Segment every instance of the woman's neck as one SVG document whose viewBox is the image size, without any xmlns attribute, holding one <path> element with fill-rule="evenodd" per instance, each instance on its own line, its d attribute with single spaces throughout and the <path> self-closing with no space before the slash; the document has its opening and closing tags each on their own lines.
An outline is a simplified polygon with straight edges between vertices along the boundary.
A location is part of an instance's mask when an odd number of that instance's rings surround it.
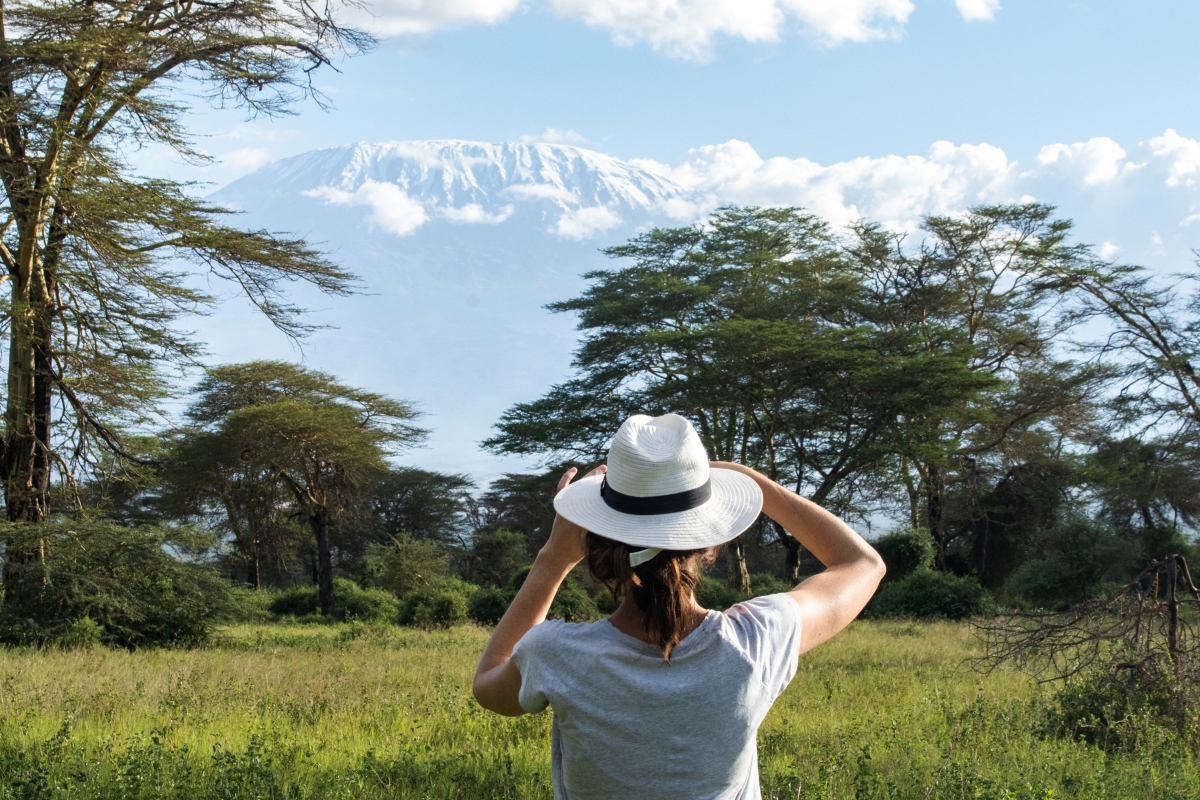
<svg viewBox="0 0 1200 800">
<path fill-rule="evenodd" d="M 621 632 L 645 642 L 653 643 L 644 630 L 646 614 L 637 607 L 629 593 L 626 593 L 618 609 L 609 616 L 609 622 Z M 694 594 L 689 599 L 691 606 L 689 610 L 690 620 L 683 633 L 684 638 L 703 622 L 708 612 L 696 600 Z"/>
</svg>

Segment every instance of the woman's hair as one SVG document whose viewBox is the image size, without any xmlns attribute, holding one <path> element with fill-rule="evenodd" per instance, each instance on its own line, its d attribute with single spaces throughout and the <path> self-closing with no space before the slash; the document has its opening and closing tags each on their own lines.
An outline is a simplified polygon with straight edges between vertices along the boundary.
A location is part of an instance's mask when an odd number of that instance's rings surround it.
<svg viewBox="0 0 1200 800">
<path fill-rule="evenodd" d="M 643 547 L 624 544 L 590 532 L 586 536 L 586 566 L 591 577 L 609 590 L 615 602 L 620 602 L 627 592 L 631 594 L 634 603 L 645 615 L 643 630 L 662 650 L 665 660 L 669 661 L 672 652 L 682 639 L 688 623 L 692 595 L 699 582 L 701 567 L 715 560 L 719 547 L 680 551 L 665 550 L 636 567 L 630 567 L 629 554 Z"/>
</svg>

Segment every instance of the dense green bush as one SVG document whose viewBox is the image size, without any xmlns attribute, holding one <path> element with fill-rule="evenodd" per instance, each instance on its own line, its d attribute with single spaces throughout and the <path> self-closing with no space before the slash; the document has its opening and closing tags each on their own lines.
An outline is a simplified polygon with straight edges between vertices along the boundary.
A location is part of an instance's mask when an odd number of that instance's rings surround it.
<svg viewBox="0 0 1200 800">
<path fill-rule="evenodd" d="M 767 573 L 756 573 L 751 576 L 751 587 L 752 595 L 756 597 L 789 592 L 795 587 L 773 574 Z"/>
<path fill-rule="evenodd" d="M 728 587 L 725 582 L 708 575 L 703 575 L 695 591 L 697 602 L 703 607 L 708 609 L 725 610 L 731 606 L 748 599 L 746 595 Z"/>
<path fill-rule="evenodd" d="M 578 568 L 567 575 L 555 596 L 547 615 L 548 619 L 563 619 L 570 622 L 584 622 L 599 619 L 602 615 L 597 601 L 587 591 L 581 583 Z M 532 567 L 527 565 L 515 573 L 509 583 L 510 597 L 515 595 L 523 584 Z"/>
<path fill-rule="evenodd" d="M 471 600 L 479 588 L 473 585 L 454 578 L 447 578 L 437 583 L 419 588 L 405 597 L 399 611 L 398 618 L 399 624 L 427 628 L 450 627 L 467 621 L 470 616 Z"/>
<path fill-rule="evenodd" d="M 989 608 L 989 596 L 975 576 L 961 576 L 920 568 L 901 580 L 883 585 L 867 608 L 867 616 L 882 618 L 892 617 L 941 618 L 957 620 L 984 613 Z"/>
<path fill-rule="evenodd" d="M 492 530 L 480 530 L 475 533 L 472 546 L 471 557 L 474 565 L 471 574 L 472 579 L 482 584 L 500 587 L 510 584 L 516 574 L 522 571 L 528 572 L 529 548 L 526 537 L 521 533 L 501 528 Z"/>
<path fill-rule="evenodd" d="M 387 544 L 373 544 L 368 548 L 365 560 L 365 581 L 367 585 L 387 590 L 397 597 L 402 597 L 426 585 L 437 582 L 448 575 L 448 558 L 438 544 L 433 542 L 416 540 L 406 534 L 395 538 Z"/>
<path fill-rule="evenodd" d="M 379 621 L 392 621 L 399 611 L 399 602 L 394 595 L 381 589 L 364 589 L 348 579 L 338 578 L 333 580 L 334 604 L 331 618 L 337 621 L 357 620 L 366 622 Z M 318 589 L 314 586 L 296 586 L 278 593 L 270 600 L 269 611 L 278 616 L 311 617 L 319 613 Z"/>
<path fill-rule="evenodd" d="M 493 625 L 497 623 L 507 609 L 514 595 L 509 591 L 495 587 L 482 587 L 470 598 L 468 616 L 474 621 L 484 625 Z"/>
<path fill-rule="evenodd" d="M 888 533 L 871 542 L 886 564 L 887 572 L 884 578 L 884 583 L 893 583 L 901 580 L 919 569 L 931 569 L 934 561 L 933 538 L 928 530 L 910 527 Z"/>
<path fill-rule="evenodd" d="M 1121 582 L 1121 565 L 1130 561 L 1129 545 L 1111 526 L 1103 522 L 1084 517 L 1073 517 L 1045 531 L 1040 557 L 1029 560 L 1018 567 L 1009 578 L 1007 586 L 1010 593 L 1030 604 L 1048 609 L 1061 610 L 1076 602 L 1096 596 L 1107 587 Z"/>
<path fill-rule="evenodd" d="M 130 648 L 158 645 L 193 644 L 205 641 L 216 623 L 233 617 L 236 605 L 229 584 L 203 556 L 217 543 L 211 536 L 193 529 L 150 526 L 129 527 L 97 520 L 73 520 L 6 528 L 7 547 L 37 554 L 23 564 L 9 564 L 4 602 L 0 609 L 0 641 L 23 644 L 85 644 L 96 639 L 95 628 L 100 628 L 99 639 L 105 644 Z"/>
</svg>

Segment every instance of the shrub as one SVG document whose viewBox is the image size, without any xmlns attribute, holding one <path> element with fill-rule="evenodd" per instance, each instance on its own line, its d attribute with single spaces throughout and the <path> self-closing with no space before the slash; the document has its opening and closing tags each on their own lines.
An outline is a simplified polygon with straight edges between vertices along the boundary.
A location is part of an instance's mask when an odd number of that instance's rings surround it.
<svg viewBox="0 0 1200 800">
<path fill-rule="evenodd" d="M 524 566 L 527 574 L 529 557 L 527 540 L 522 533 L 501 529 L 479 531 L 475 534 L 472 549 L 472 558 L 474 563 L 473 578 L 484 584 L 498 587 L 507 585 Z"/>
<path fill-rule="evenodd" d="M 381 589 L 364 589 L 348 579 L 338 578 L 333 580 L 334 604 L 330 619 L 342 622 L 357 620 L 365 622 L 392 620 L 398 614 L 399 604 L 394 595 Z M 314 586 L 296 586 L 278 593 L 270 600 L 269 609 L 271 613 L 280 616 L 308 617 L 319 613 L 318 587 Z"/>
<path fill-rule="evenodd" d="M 9 565 L 4 603 L 0 610 L 0 640 L 18 644 L 44 644 L 76 640 L 94 625 L 101 629 L 100 639 L 105 644 L 130 648 L 169 644 L 194 644 L 207 640 L 214 625 L 233 616 L 235 605 L 229 584 L 204 557 L 217 542 L 211 536 L 195 529 L 152 526 L 127 527 L 110 522 L 85 519 L 9 527 L 4 533 L 8 548 L 45 553 L 24 563 Z"/>
<path fill-rule="evenodd" d="M 576 571 L 572 571 L 566 577 L 555 596 L 547 615 L 550 619 L 561 619 L 571 622 L 584 622 L 599 619 L 602 615 L 596 599 L 591 596 L 583 586 Z M 509 583 L 510 599 L 521 588 L 532 567 L 526 565 L 515 573 Z"/>
<path fill-rule="evenodd" d="M 705 608 L 719 610 L 724 610 L 749 598 L 745 595 L 734 589 L 729 588 L 724 582 L 704 574 L 697 585 L 695 594 L 698 603 Z"/>
<path fill-rule="evenodd" d="M 493 625 L 497 623 L 507 609 L 514 595 L 510 592 L 496 587 L 483 587 L 473 594 L 469 603 L 468 616 L 474 621 L 484 625 Z"/>
<path fill-rule="evenodd" d="M 925 569 L 919 569 L 898 581 L 886 584 L 881 588 L 867 608 L 868 616 L 884 618 L 891 617 L 941 618 L 958 620 L 984 613 L 990 601 L 986 591 L 974 576 L 961 576 Z"/>
<path fill-rule="evenodd" d="M 271 606 L 278 593 L 268 589 L 256 589 L 240 586 L 236 586 L 231 589 L 232 608 L 230 621 L 242 623 L 263 623 L 271 621 L 272 614 Z"/>
<path fill-rule="evenodd" d="M 601 615 L 596 603 L 581 585 L 569 575 L 557 592 L 548 612 L 548 618 L 555 619 L 562 619 L 569 622 L 587 622 L 599 619 Z"/>
<path fill-rule="evenodd" d="M 405 534 L 384 545 L 374 544 L 368 548 L 366 562 L 367 584 L 386 590 L 401 598 L 423 586 L 438 582 L 448 574 L 448 559 L 436 543 L 416 540 Z"/>
<path fill-rule="evenodd" d="M 769 573 L 755 573 L 751 578 L 752 595 L 756 597 L 789 592 L 794 587 L 778 577 Z"/>
<path fill-rule="evenodd" d="M 1083 517 L 1073 517 L 1046 531 L 1041 557 L 1029 560 L 1017 568 L 1009 578 L 1007 586 L 1010 592 L 1032 604 L 1060 611 L 1075 602 L 1093 597 L 1120 577 L 1120 565 L 1129 559 L 1128 548 L 1120 535 L 1108 525 Z"/>
<path fill-rule="evenodd" d="M 478 587 L 453 578 L 448 578 L 438 583 L 417 589 L 405 597 L 399 611 L 398 620 L 399 624 L 427 628 L 450 627 L 467 621 L 470 613 L 470 602 Z"/>
<path fill-rule="evenodd" d="M 917 528 L 907 528 L 888 533 L 871 543 L 886 563 L 887 571 L 884 579 L 884 583 L 893 583 L 903 579 L 917 570 L 932 568 L 934 559 L 933 540 L 928 530 Z"/>
<path fill-rule="evenodd" d="M 103 627 L 89 617 L 85 616 L 75 620 L 65 632 L 58 637 L 57 643 L 62 647 L 69 649 L 89 649 L 102 645 L 105 631 Z"/>
</svg>

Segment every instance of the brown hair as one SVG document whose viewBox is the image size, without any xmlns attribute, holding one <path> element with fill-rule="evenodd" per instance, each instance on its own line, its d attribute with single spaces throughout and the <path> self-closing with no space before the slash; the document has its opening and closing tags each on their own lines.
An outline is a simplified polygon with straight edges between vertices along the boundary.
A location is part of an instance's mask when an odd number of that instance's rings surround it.
<svg viewBox="0 0 1200 800">
<path fill-rule="evenodd" d="M 665 550 L 635 568 L 630 566 L 629 553 L 644 548 L 626 544 L 589 532 L 586 538 L 586 565 L 591 578 L 608 589 L 614 601 L 619 603 L 628 591 L 636 607 L 646 614 L 642 629 L 662 651 L 665 660 L 669 661 L 672 652 L 682 639 L 689 621 L 690 600 L 700 579 L 701 567 L 715 560 L 719 547 L 680 551 Z"/>
</svg>

